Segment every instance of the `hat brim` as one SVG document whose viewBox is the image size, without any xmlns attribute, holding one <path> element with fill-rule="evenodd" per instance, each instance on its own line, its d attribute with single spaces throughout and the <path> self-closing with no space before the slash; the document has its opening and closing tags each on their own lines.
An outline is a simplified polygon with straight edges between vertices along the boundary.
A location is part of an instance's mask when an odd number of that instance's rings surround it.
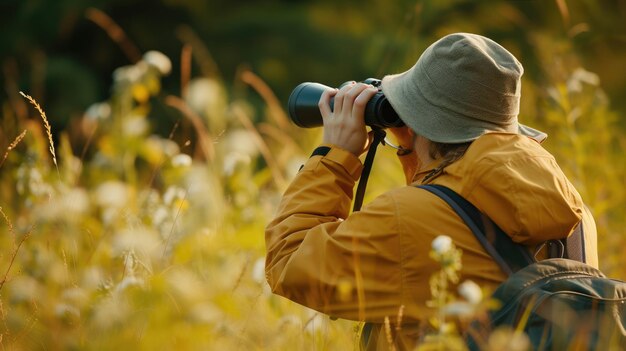
<svg viewBox="0 0 626 351">
<path fill-rule="evenodd" d="M 548 136 L 548 134 L 546 133 L 523 124 L 519 124 L 518 131 L 519 134 L 524 135 L 533 139 L 539 143 L 542 143 Z"/>
<path fill-rule="evenodd" d="M 464 115 L 442 106 L 436 106 L 425 97 L 417 86 L 413 86 L 409 90 L 403 80 L 410 79 L 407 75 L 409 71 L 398 74 L 385 76 L 382 80 L 382 89 L 389 102 L 403 122 L 418 134 L 423 136 L 430 140 L 443 143 L 460 143 L 474 140 L 484 134 L 491 132 L 498 132 L 517 133 L 531 138 L 541 144 L 546 138 L 548 134 L 517 122 L 505 126 L 492 124 L 484 121 L 471 120 Z M 411 101 L 410 106 L 402 101 Z"/>
</svg>

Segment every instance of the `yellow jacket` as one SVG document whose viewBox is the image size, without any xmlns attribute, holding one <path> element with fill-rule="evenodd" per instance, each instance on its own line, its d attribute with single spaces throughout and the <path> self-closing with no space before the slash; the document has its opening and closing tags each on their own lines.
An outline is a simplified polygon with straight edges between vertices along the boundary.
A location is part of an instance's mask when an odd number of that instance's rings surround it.
<svg viewBox="0 0 626 351">
<path fill-rule="evenodd" d="M 393 324 L 403 306 L 401 329 L 393 336 L 398 350 L 412 349 L 419 340 L 420 325 L 431 312 L 425 303 L 430 297 L 429 277 L 441 267 L 428 256 L 433 239 L 442 234 L 451 237 L 455 245 L 463 251 L 461 280 L 471 279 L 485 289 L 493 291 L 506 277 L 454 211 L 443 201 L 426 190 L 415 187 L 436 164 L 410 177 L 412 184 L 388 191 L 363 207 L 361 211 L 350 214 L 354 186 L 360 175 L 362 164 L 353 154 L 332 146 L 326 156 L 314 156 L 308 160 L 284 194 L 275 219 L 266 227 L 266 276 L 272 291 L 303 305 L 334 317 L 375 323 L 367 349 L 386 349 L 388 345 L 382 324 L 387 316 Z M 566 237 L 582 218 L 586 239 L 587 263 L 598 266 L 595 223 L 578 193 L 562 172 L 553 157 L 534 140 L 517 134 L 489 133 L 475 140 L 462 158 L 445 168 L 444 172 L 428 182 L 449 187 L 471 202 L 517 242 L 533 247 L 547 240 Z"/>
</svg>

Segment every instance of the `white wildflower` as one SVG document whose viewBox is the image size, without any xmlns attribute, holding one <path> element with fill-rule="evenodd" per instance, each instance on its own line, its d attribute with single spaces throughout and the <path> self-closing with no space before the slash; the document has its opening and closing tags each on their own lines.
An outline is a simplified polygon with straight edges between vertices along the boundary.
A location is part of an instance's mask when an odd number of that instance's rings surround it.
<svg viewBox="0 0 626 351">
<path fill-rule="evenodd" d="M 134 65 L 130 65 L 117 68 L 113 73 L 113 77 L 114 81 L 119 82 L 129 82 L 133 83 L 138 81 L 144 76 L 148 69 L 148 66 L 146 62 L 141 61 Z"/>
<path fill-rule="evenodd" d="M 65 191 L 55 197 L 54 201 L 44 203 L 36 213 L 38 217 L 44 220 L 54 220 L 61 219 L 70 222 L 80 220 L 81 216 L 88 212 L 89 206 L 89 198 L 87 193 L 84 189 L 78 188 L 73 188 L 69 189 L 65 189 Z"/>
<path fill-rule="evenodd" d="M 20 275 L 12 279 L 10 284 L 7 285 L 11 291 L 10 295 L 13 302 L 23 302 L 21 301 L 30 302 L 37 301 L 44 296 L 43 291 L 40 284 L 33 278 L 29 276 L 24 275 Z"/>
<path fill-rule="evenodd" d="M 245 129 L 240 128 L 232 130 L 226 134 L 224 142 L 224 147 L 231 152 L 236 152 L 247 155 L 251 157 L 255 157 L 259 153 L 259 149 L 255 143 L 253 133 Z"/>
<path fill-rule="evenodd" d="M 95 202 L 100 206 L 104 208 L 120 208 L 124 207 L 127 203 L 129 199 L 129 191 L 127 187 L 123 182 L 117 181 L 108 181 L 103 183 L 96 189 L 95 198 Z"/>
<path fill-rule="evenodd" d="M 589 85 L 598 86 L 600 82 L 599 76 L 582 68 L 577 68 L 571 75 L 567 81 L 567 87 L 568 91 L 573 92 L 581 92 L 583 88 L 583 83 Z"/>
<path fill-rule="evenodd" d="M 236 151 L 228 153 L 224 158 L 223 165 L 223 171 L 226 176 L 232 176 L 240 165 L 248 166 L 251 162 L 250 156 Z"/>
<path fill-rule="evenodd" d="M 163 196 L 163 202 L 167 205 L 171 205 L 175 204 L 175 201 L 184 199 L 186 196 L 186 190 L 176 186 L 171 186 L 169 187 L 168 187 Z"/>
<path fill-rule="evenodd" d="M 452 240 L 449 236 L 443 235 L 439 235 L 433 240 L 432 244 L 432 248 L 435 252 L 439 254 L 443 254 L 449 251 L 452 247 Z"/>
<path fill-rule="evenodd" d="M 53 189 L 49 184 L 45 182 L 41 173 L 37 168 L 30 168 L 28 171 L 28 189 L 30 192 L 32 194 L 39 197 L 49 197 L 53 194 Z"/>
<path fill-rule="evenodd" d="M 150 188 L 149 189 L 145 189 L 141 191 L 139 196 L 140 200 L 141 201 L 138 202 L 147 204 L 149 208 L 150 207 L 158 205 L 160 202 L 160 196 L 159 192 L 154 189 Z"/>
<path fill-rule="evenodd" d="M 80 310 L 76 307 L 69 304 L 63 303 L 61 303 L 56 305 L 55 310 L 55 315 L 58 317 L 67 318 L 76 317 L 80 317 Z"/>
<path fill-rule="evenodd" d="M 483 296 L 481 288 L 477 284 L 470 280 L 466 280 L 461 284 L 459 285 L 458 290 L 459 294 L 467 301 L 472 304 L 477 304 L 481 301 Z"/>
<path fill-rule="evenodd" d="M 215 113 L 222 111 L 226 104 L 226 100 L 224 88 L 222 86 L 218 81 L 206 78 L 197 78 L 190 81 L 189 85 L 184 97 L 188 105 L 195 111 L 202 114 L 208 111 Z"/>
<path fill-rule="evenodd" d="M 256 282 L 261 284 L 266 282 L 265 271 L 265 260 L 264 258 L 260 258 L 255 261 L 255 262 L 252 269 L 252 279 Z"/>
<path fill-rule="evenodd" d="M 124 229 L 116 234 L 113 240 L 113 250 L 115 254 L 122 255 L 131 251 L 141 255 L 146 254 L 150 256 L 158 255 L 160 253 L 161 241 L 158 233 L 155 232 L 146 228 L 137 228 L 135 229 Z"/>
<path fill-rule="evenodd" d="M 192 163 L 192 160 L 190 156 L 186 154 L 179 154 L 175 156 L 174 156 L 171 161 L 173 167 L 179 168 L 177 167 L 183 168 L 190 167 Z"/>
<path fill-rule="evenodd" d="M 73 188 L 67 193 L 62 197 L 62 206 L 68 215 L 79 216 L 87 212 L 89 207 L 89 198 L 87 192 L 83 189 L 77 188 Z"/>
<path fill-rule="evenodd" d="M 165 155 L 169 157 L 174 157 L 180 153 L 180 148 L 178 144 L 170 139 L 162 138 L 156 135 L 151 135 L 146 141 L 147 147 L 151 149 L 157 150 Z"/>
<path fill-rule="evenodd" d="M 95 290 L 101 286 L 105 280 L 104 275 L 101 268 L 94 266 L 93 266 L 83 269 L 81 280 L 81 285 L 84 289 L 91 290 Z"/>
<path fill-rule="evenodd" d="M 220 308 L 216 307 L 212 304 L 208 303 L 203 303 L 199 304 L 195 304 L 190 312 L 192 318 L 196 321 L 201 323 L 205 323 L 210 325 L 214 325 L 218 322 L 223 321 L 224 317 Z"/>
<path fill-rule="evenodd" d="M 85 117 L 90 119 L 97 120 L 101 120 L 109 118 L 111 114 L 111 108 L 109 104 L 105 102 L 101 102 L 99 103 L 95 103 L 89 106 L 85 112 Z"/>
<path fill-rule="evenodd" d="M 124 135 L 133 136 L 140 136 L 146 133 L 149 127 L 149 123 L 144 116 L 134 115 L 124 119 L 122 127 L 122 131 Z"/>
<path fill-rule="evenodd" d="M 549 87 L 546 91 L 551 99 L 556 102 L 560 102 L 562 99 L 561 95 L 558 89 L 557 89 L 553 87 Z"/>
<path fill-rule="evenodd" d="M 152 224 L 156 227 L 161 227 L 163 223 L 170 218 L 170 211 L 164 206 L 159 206 L 156 210 L 152 212 Z"/>
<path fill-rule="evenodd" d="M 205 290 L 198 276 L 190 270 L 180 268 L 182 269 L 174 269 L 167 273 L 166 278 L 168 284 L 178 299 L 191 303 L 198 303 L 206 299 L 207 292 Z"/>
<path fill-rule="evenodd" d="M 170 73 L 172 68 L 172 65 L 170 60 L 167 56 L 162 53 L 158 51 L 153 50 L 145 53 L 143 57 L 143 60 L 150 65 L 158 69 L 162 75 L 166 75 Z"/>
<path fill-rule="evenodd" d="M 112 297 L 103 299 L 99 304 L 97 304 L 93 310 L 93 315 L 92 319 L 94 322 L 95 326 L 104 329 L 109 328 L 117 323 L 119 323 L 126 318 L 130 311 L 128 303 L 123 299 Z"/>
<path fill-rule="evenodd" d="M 465 302 L 456 301 L 448 304 L 444 306 L 443 311 L 445 315 L 452 316 L 470 316 L 474 313 L 475 309 L 473 305 L 469 303 Z"/>
<path fill-rule="evenodd" d="M 66 289 L 62 292 L 62 296 L 63 300 L 64 300 L 79 306 L 84 305 L 88 303 L 89 297 L 87 293 L 82 288 L 78 287 L 73 287 Z"/>
<path fill-rule="evenodd" d="M 121 213 L 119 209 L 117 208 L 111 207 L 107 207 L 102 209 L 101 215 L 101 219 L 102 223 L 108 226 L 114 223 Z"/>
<path fill-rule="evenodd" d="M 129 275 L 131 276 L 125 276 L 116 286 L 114 292 L 116 293 L 120 293 L 129 288 L 134 286 L 139 287 L 143 287 L 144 285 L 144 280 L 140 278 L 133 275 Z"/>
</svg>

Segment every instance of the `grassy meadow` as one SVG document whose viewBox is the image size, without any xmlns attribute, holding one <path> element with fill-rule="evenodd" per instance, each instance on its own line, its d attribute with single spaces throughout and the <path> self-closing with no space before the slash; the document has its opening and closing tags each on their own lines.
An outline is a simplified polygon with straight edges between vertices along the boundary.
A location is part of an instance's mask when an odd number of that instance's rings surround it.
<svg viewBox="0 0 626 351">
<path fill-rule="evenodd" d="M 289 122 L 284 107 L 260 76 L 244 68 L 229 83 L 211 76 L 183 74 L 182 89 L 176 96 L 160 90 L 162 80 L 172 69 L 187 73 L 192 57 L 187 55 L 177 68 L 162 53 L 146 52 L 137 63 L 115 69 L 109 99 L 93 102 L 78 122 L 63 130 L 51 129 L 43 106 L 14 90 L 1 112 L 0 135 L 0 349 L 7 350 L 131 350 L 350 350 L 356 347 L 358 324 L 350 321 L 336 321 L 271 294 L 264 277 L 264 227 L 272 216 L 283 190 L 320 140 L 320 130 L 301 130 Z M 547 42 L 538 41 L 548 73 L 542 84 L 525 81 L 521 121 L 549 132 L 545 147 L 554 154 L 595 215 L 598 227 L 601 268 L 612 277 L 626 279 L 625 239 L 626 167 L 623 156 L 626 142 L 597 75 L 582 68 L 574 55 Z M 369 184 L 366 202 L 389 188 L 403 185 L 403 174 L 392 149 L 380 149 Z M 166 110 L 177 116 L 166 133 L 155 130 L 155 120 Z"/>
</svg>

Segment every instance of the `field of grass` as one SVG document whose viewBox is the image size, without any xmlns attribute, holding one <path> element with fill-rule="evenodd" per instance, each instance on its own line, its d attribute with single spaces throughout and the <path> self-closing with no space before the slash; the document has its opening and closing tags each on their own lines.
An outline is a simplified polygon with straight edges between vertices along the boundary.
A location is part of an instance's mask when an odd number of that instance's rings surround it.
<svg viewBox="0 0 626 351">
<path fill-rule="evenodd" d="M 283 190 L 320 139 L 320 130 L 300 130 L 287 119 L 284 109 L 262 79 L 250 71 L 241 71 L 233 88 L 212 77 L 190 77 L 179 96 L 164 94 L 160 88 L 161 77 L 171 69 L 168 58 L 151 51 L 137 64 L 116 69 L 110 99 L 92 104 L 78 123 L 63 131 L 50 130 L 44 108 L 25 97 L 2 108 L 0 148 L 0 248 L 0 348 L 8 350 L 56 349 L 225 350 L 353 350 L 359 325 L 349 321 L 336 321 L 271 294 L 264 278 L 264 227 L 271 217 Z M 594 213 L 598 225 L 601 266 L 609 276 L 626 279 L 626 262 L 622 253 L 625 242 L 626 168 L 622 153 L 626 143 L 596 75 L 581 68 L 574 59 L 550 49 L 550 43 L 545 43 L 545 64 L 553 68 L 543 87 L 525 81 L 521 121 L 548 131 L 547 149 L 553 152 Z M 377 158 L 365 201 L 404 181 L 393 151 L 383 147 Z M 170 134 L 158 135 L 153 126 L 160 116 L 156 107 L 175 111 L 179 119 L 172 121 Z M 30 118 L 19 118 L 14 107 L 28 108 Z M 260 96 L 264 102 L 261 108 L 250 102 Z"/>
</svg>

